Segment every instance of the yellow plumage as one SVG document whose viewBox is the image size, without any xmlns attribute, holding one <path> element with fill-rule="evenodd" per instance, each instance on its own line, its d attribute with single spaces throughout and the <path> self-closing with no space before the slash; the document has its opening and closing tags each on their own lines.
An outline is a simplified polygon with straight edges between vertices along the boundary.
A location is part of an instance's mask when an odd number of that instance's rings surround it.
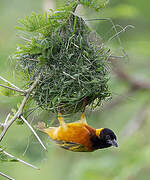
<svg viewBox="0 0 150 180">
<path fill-rule="evenodd" d="M 89 126 L 87 123 L 85 118 L 84 113 L 82 113 L 80 121 L 75 122 L 71 123 L 65 123 L 63 118 L 61 114 L 59 112 L 58 116 L 58 119 L 60 123 L 60 126 L 58 127 L 52 127 L 46 128 L 44 123 L 43 122 L 39 122 L 37 126 L 36 124 L 36 128 L 43 132 L 48 134 L 51 139 L 59 146 L 63 148 L 71 151 L 80 152 L 87 152 L 97 150 L 95 149 L 101 148 L 95 143 L 99 143 L 99 136 L 104 129 L 104 128 L 99 129 L 95 129 Z"/>
</svg>

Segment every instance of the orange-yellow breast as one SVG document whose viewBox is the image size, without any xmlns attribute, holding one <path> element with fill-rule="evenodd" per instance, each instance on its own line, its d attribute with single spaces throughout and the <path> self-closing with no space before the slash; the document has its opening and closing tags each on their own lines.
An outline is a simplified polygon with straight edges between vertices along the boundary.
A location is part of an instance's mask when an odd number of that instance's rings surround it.
<svg viewBox="0 0 150 180">
<path fill-rule="evenodd" d="M 75 123 L 70 123 L 66 124 L 63 126 L 55 127 L 44 129 L 44 133 L 45 132 L 49 135 L 52 140 L 56 140 L 61 141 L 71 142 L 83 145 L 87 150 L 88 151 L 92 150 L 92 147 L 91 136 L 96 136 L 96 131 L 95 129 L 91 127 L 86 124 L 78 122 L 73 122 Z"/>
</svg>

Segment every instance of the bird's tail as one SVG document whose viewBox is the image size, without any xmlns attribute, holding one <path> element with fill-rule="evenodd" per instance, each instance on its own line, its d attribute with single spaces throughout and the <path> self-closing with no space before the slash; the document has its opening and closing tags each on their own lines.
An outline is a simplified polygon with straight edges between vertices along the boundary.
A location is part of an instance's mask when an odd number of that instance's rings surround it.
<svg viewBox="0 0 150 180">
<path fill-rule="evenodd" d="M 35 128 L 43 132 L 45 132 L 46 126 L 44 122 L 38 122 L 38 124 L 34 125 Z"/>
</svg>

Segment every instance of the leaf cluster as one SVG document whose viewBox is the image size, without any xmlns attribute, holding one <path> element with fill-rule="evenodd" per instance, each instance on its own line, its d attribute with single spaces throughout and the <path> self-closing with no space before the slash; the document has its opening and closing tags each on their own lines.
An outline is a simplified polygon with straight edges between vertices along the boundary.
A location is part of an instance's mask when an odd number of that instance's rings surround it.
<svg viewBox="0 0 150 180">
<path fill-rule="evenodd" d="M 80 2 L 81 4 L 94 9 L 94 10 L 98 11 L 103 8 L 105 7 L 105 5 L 110 1 L 108 0 L 80 0 Z"/>
</svg>

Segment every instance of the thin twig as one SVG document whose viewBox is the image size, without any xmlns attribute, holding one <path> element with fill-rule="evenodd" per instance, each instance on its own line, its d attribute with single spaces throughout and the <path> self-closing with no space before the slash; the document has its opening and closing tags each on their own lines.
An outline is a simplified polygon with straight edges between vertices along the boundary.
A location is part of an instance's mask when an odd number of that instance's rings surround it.
<svg viewBox="0 0 150 180">
<path fill-rule="evenodd" d="M 21 91 L 19 92 L 25 93 L 25 91 L 16 86 L 1 76 L 0 75 L 0 79 L 9 84 L 14 88 L 17 90 L 19 91 L 17 92 Z"/>
<path fill-rule="evenodd" d="M 71 78 L 75 80 L 77 78 L 75 78 L 69 74 L 63 71 L 63 74 L 70 77 Z"/>
<path fill-rule="evenodd" d="M 35 61 L 36 62 L 40 62 L 40 61 L 36 59 L 26 58 L 25 60 Z"/>
<path fill-rule="evenodd" d="M 14 91 L 22 93 L 26 93 L 25 92 L 24 90 L 20 90 L 18 89 L 12 88 L 8 86 L 0 84 L 0 86 Z"/>
<path fill-rule="evenodd" d="M 5 174 L 1 172 L 0 171 L 0 175 L 10 180 L 16 180 L 14 179 L 9 176 L 8 176 Z"/>
<path fill-rule="evenodd" d="M 107 21 L 111 23 L 112 25 L 112 30 L 113 28 L 115 32 L 115 36 L 114 34 L 113 37 L 110 38 L 107 43 L 109 42 L 114 38 L 116 38 L 117 39 L 119 44 L 121 48 L 121 50 L 123 54 L 124 57 L 128 57 L 122 45 L 121 39 L 120 39 L 119 35 L 120 33 L 125 31 L 127 27 L 131 26 L 130 27 L 134 28 L 132 27 L 134 26 L 129 25 L 129 26 L 125 27 L 125 29 L 121 27 L 121 28 L 122 29 L 119 33 L 116 27 L 118 26 L 116 25 L 115 25 L 111 18 L 93 18 L 95 19 L 84 20 L 87 21 L 91 21 L 95 20 L 93 21 L 98 20 L 99 21 L 100 20 Z"/>
<path fill-rule="evenodd" d="M 25 155 L 29 147 L 30 139 L 29 138 L 31 137 L 28 137 L 28 142 L 26 147 L 22 155 L 23 157 Z"/>
<path fill-rule="evenodd" d="M 15 157 L 15 156 L 12 155 L 0 148 L 0 151 L 6 155 L 11 158 L 13 158 L 19 162 L 26 165 L 38 170 L 40 169 L 38 168 L 37 167 L 26 162 L 20 159 Z"/>
<path fill-rule="evenodd" d="M 120 59 L 118 60 L 125 58 L 125 56 L 118 56 L 110 55 L 109 58 L 113 59 Z M 111 59 L 109 59 L 109 60 L 110 60 Z"/>
<path fill-rule="evenodd" d="M 15 115 L 14 115 L 10 121 L 8 121 L 6 125 L 5 125 L 3 130 L 1 134 L 0 135 L 0 142 L 2 140 L 6 133 L 8 129 L 13 123 L 17 118 L 19 118 L 23 111 L 23 109 L 30 95 L 30 94 L 35 87 L 38 82 L 40 78 L 40 74 L 38 77 L 31 86 L 27 91 L 26 89 L 26 93 L 27 93 L 22 102 L 18 110 Z"/>
<path fill-rule="evenodd" d="M 10 113 L 9 113 L 6 118 L 4 123 L 0 123 L 0 128 L 3 130 L 5 126 L 6 126 L 10 116 Z"/>
<path fill-rule="evenodd" d="M 26 38 L 22 36 L 17 36 L 20 38 L 30 43 L 33 42 L 31 40 Z"/>
<path fill-rule="evenodd" d="M 47 151 L 46 147 L 44 145 L 39 137 L 32 127 L 28 122 L 23 116 L 20 116 L 20 117 L 27 125 L 31 130 L 39 142 L 43 148 Z"/>
<path fill-rule="evenodd" d="M 4 124 L 5 125 L 6 125 L 9 119 L 10 115 L 10 113 L 9 113 L 6 118 Z"/>
<path fill-rule="evenodd" d="M 127 28 L 133 28 L 135 27 L 131 25 L 127 25 L 127 26 L 123 28 L 121 26 L 121 30 L 111 37 L 107 42 L 108 43 L 113 39 L 117 37 L 123 32 L 125 32 Z M 113 28 L 114 28 L 114 27 L 113 26 Z"/>
</svg>

